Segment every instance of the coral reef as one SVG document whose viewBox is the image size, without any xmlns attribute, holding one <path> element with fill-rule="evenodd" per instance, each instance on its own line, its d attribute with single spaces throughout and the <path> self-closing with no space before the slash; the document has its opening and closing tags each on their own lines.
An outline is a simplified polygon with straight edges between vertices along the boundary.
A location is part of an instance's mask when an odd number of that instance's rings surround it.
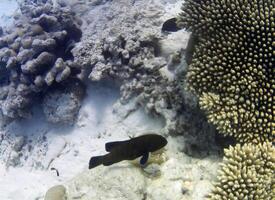
<svg viewBox="0 0 275 200">
<path fill-rule="evenodd" d="M 1 92 L 0 105 L 1 111 L 3 115 L 9 118 L 25 118 L 31 116 L 30 107 L 38 97 L 42 96 L 50 88 L 56 84 L 73 77 L 81 77 L 81 66 L 77 64 L 74 60 L 71 50 L 76 42 L 80 40 L 82 33 L 80 29 L 80 23 L 76 16 L 69 10 L 65 7 L 54 7 L 50 1 L 47 3 L 34 3 L 29 1 L 20 4 L 21 14 L 15 17 L 14 27 L 7 31 L 0 39 L 0 88 Z"/>
<path fill-rule="evenodd" d="M 108 7 L 108 11 L 103 10 L 105 13 L 97 20 L 92 21 L 98 11 L 93 12 L 86 16 L 90 16 L 86 23 L 89 23 L 84 31 L 83 38 L 81 44 L 74 48 L 73 52 L 77 62 L 85 66 L 90 79 L 93 81 L 112 80 L 119 83 L 121 92 L 121 103 L 126 104 L 132 99 L 138 96 L 137 104 L 141 104 L 151 113 L 156 113 L 155 105 L 158 100 L 167 101 L 172 94 L 175 87 L 170 87 L 171 81 L 169 81 L 165 74 L 161 74 L 161 70 L 165 68 L 167 64 L 166 60 L 162 57 L 160 57 L 159 46 L 160 33 L 159 28 L 162 24 L 162 20 L 158 19 L 162 13 L 160 7 L 148 7 L 148 10 L 138 9 L 143 5 L 137 5 L 133 7 L 130 2 L 124 2 L 123 7 L 121 2 L 112 2 Z M 169 102 L 167 106 L 173 106 Z M 122 28 L 119 24 L 124 24 Z M 150 20 L 147 20 L 150 14 Z M 126 9 L 130 11 L 125 12 Z"/>
<path fill-rule="evenodd" d="M 187 76 L 187 81 L 190 89 L 198 95 L 200 99 L 200 106 L 206 111 L 209 121 L 216 125 L 219 131 L 225 135 L 234 136 L 240 143 L 251 142 L 257 143 L 269 140 L 274 142 L 275 126 L 275 69 L 274 38 L 275 28 L 274 24 L 275 18 L 275 3 L 273 0 L 261 1 L 256 0 L 248 1 L 238 1 L 234 0 L 226 1 L 203 0 L 199 1 L 190 0 L 186 0 L 182 8 L 182 12 L 179 17 L 178 24 L 193 32 L 193 33 L 198 40 L 193 57 Z"/>
<path fill-rule="evenodd" d="M 161 28 L 167 19 L 167 17 L 163 17 L 165 10 L 161 4 L 156 2 L 152 5 L 148 2 L 141 3 L 137 3 L 133 6 L 129 1 L 113 1 L 100 6 L 83 15 L 83 36 L 81 41 L 72 51 L 76 62 L 84 66 L 87 75 L 92 82 L 112 82 L 119 85 L 121 95 L 120 100 L 115 107 L 115 111 L 124 110 L 123 106 L 129 103 L 135 104 L 128 112 L 124 113 L 125 117 L 129 116 L 133 111 L 140 107 L 144 108 L 151 115 L 163 118 L 165 122 L 165 126 L 163 130 L 164 134 L 186 134 L 186 144 L 188 153 L 198 155 L 195 149 L 199 149 L 200 154 L 206 155 L 213 146 L 215 131 L 213 127 L 207 123 L 204 115 L 199 110 L 195 96 L 181 88 L 178 81 L 181 80 L 181 71 L 185 71 L 186 64 L 183 55 L 190 34 L 183 30 L 169 35 L 163 34 Z"/>
<path fill-rule="evenodd" d="M 249 199 L 266 200 L 270 200 L 274 199 L 275 193 L 274 173 L 275 169 L 275 150 L 271 143 L 267 143 L 255 145 L 250 143 L 242 146 L 238 144 L 234 147 L 231 146 L 230 148 L 225 150 L 225 156 L 218 175 L 218 181 L 215 185 L 215 187 L 212 191 L 208 196 L 208 200 L 221 200 L 234 199 L 238 200 Z"/>
<path fill-rule="evenodd" d="M 3 200 L 11 196 L 15 199 L 41 199 L 41 191 L 45 192 L 45 188 L 71 179 L 68 183 L 64 183 L 68 195 L 67 199 L 152 199 L 202 199 L 209 191 L 216 172 L 217 162 L 217 156 L 209 156 L 209 151 L 215 148 L 213 136 L 215 132 L 212 126 L 208 124 L 203 113 L 198 111 L 196 97 L 179 87 L 177 72 L 181 66 L 185 67 L 183 55 L 189 34 L 182 30 L 168 34 L 161 32 L 161 27 L 166 20 L 176 16 L 170 5 L 176 2 L 181 3 L 177 0 L 140 1 L 118 0 L 91 0 L 91 7 L 89 1 L 75 0 L 62 2 L 79 2 L 72 5 L 76 12 L 83 17 L 83 36 L 81 40 L 72 51 L 74 57 L 72 61 L 79 64 L 85 68 L 85 76 L 90 74 L 89 92 L 82 106 L 76 125 L 72 127 L 51 125 L 45 122 L 44 118 L 39 109 L 33 109 L 34 115 L 33 119 L 16 121 L 8 125 L 0 138 L 3 138 L 0 146 L 1 158 L 4 162 L 8 159 L 12 162 L 5 167 L 12 165 L 17 167 L 8 171 L 5 180 L 1 179 L 1 185 L 13 185 L 6 188 Z M 116 140 L 133 136 L 139 132 L 148 129 L 155 130 L 170 139 L 166 157 L 159 156 L 144 168 L 137 167 L 125 162 L 109 167 L 99 167 L 83 173 L 72 179 L 71 178 L 87 167 L 87 161 L 89 157 L 104 151 L 104 143 L 108 140 Z M 56 122 L 71 121 L 68 115 L 73 116 L 78 106 L 78 95 L 74 93 L 68 93 L 58 86 L 66 85 L 72 81 L 70 76 L 59 84 L 56 80 L 48 87 L 41 98 L 47 118 Z M 47 62 L 52 60 L 51 55 L 44 53 L 45 58 L 36 56 L 24 70 L 36 71 L 37 62 Z M 117 109 L 112 106 L 119 96 L 116 90 L 108 85 L 118 83 L 121 89 L 121 98 Z M 24 190 L 13 181 L 14 174 L 21 180 L 25 181 Z M 52 41 L 46 38 L 41 45 L 35 44 L 35 48 L 39 49 L 46 45 L 52 46 Z M 26 134 L 25 139 L 18 139 L 14 149 L 10 149 L 16 135 Z M 62 65 L 68 61 L 56 58 L 57 66 Z M 57 177 L 55 172 L 49 171 L 51 167 L 57 168 L 61 175 Z M 207 156 L 205 159 L 198 159 L 188 155 Z M 46 0 L 35 0 L 34 2 L 46 3 Z M 63 109 L 65 105 L 73 105 L 73 110 L 68 107 Z M 145 114 L 144 109 L 155 117 Z M 98 85 L 106 87 L 103 91 Z M 86 10 L 84 14 L 78 8 Z M 69 70 L 64 70 L 65 77 Z M 69 163 L 70 167 L 63 163 Z M 49 82 L 54 79 L 48 78 Z M 24 44 L 28 47 L 28 42 Z"/>
</svg>

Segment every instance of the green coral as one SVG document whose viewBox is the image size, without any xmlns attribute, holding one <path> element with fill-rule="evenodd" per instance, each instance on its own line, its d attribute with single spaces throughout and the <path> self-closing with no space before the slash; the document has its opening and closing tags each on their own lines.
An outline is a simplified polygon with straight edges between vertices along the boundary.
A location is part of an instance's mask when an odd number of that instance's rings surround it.
<svg viewBox="0 0 275 200">
<path fill-rule="evenodd" d="M 190 30 L 198 39 L 192 61 L 189 67 L 189 71 L 187 75 L 187 86 L 199 96 L 201 107 L 206 111 L 209 121 L 216 125 L 219 131 L 225 135 L 233 136 L 241 143 L 251 142 L 256 143 L 267 141 L 274 141 L 275 129 L 275 0 L 186 0 L 183 5 L 182 12 L 179 17 L 178 24 Z"/>
<path fill-rule="evenodd" d="M 271 143 L 267 142 L 267 143 L 255 145 L 251 143 L 242 146 L 239 144 L 235 146 L 225 150 L 225 156 L 219 172 L 218 179 L 214 189 L 213 189 L 206 199 L 211 200 L 270 200 L 274 199 L 275 195 L 275 149 Z"/>
</svg>

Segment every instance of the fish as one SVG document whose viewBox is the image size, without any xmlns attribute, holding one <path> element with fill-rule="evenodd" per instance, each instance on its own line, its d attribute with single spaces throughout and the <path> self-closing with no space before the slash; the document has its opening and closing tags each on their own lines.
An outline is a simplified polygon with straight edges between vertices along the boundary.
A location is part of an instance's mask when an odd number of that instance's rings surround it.
<svg viewBox="0 0 275 200">
<path fill-rule="evenodd" d="M 162 28 L 162 30 L 161 28 L 162 32 L 176 32 L 182 29 L 179 27 L 178 28 L 177 22 L 177 18 L 172 18 L 170 19 L 169 19 L 163 23 Z"/>
<path fill-rule="evenodd" d="M 109 166 L 116 163 L 120 162 L 124 160 L 133 160 L 139 157 L 141 157 L 140 162 L 141 165 L 145 165 L 148 160 L 149 156 L 149 153 L 152 152 L 156 151 L 164 147 L 168 143 L 166 139 L 162 136 L 157 134 L 147 134 L 132 138 L 128 140 L 120 141 L 109 142 L 105 144 L 105 150 L 110 153 L 104 155 L 92 157 L 91 158 L 89 162 L 89 169 L 95 168 L 96 167 L 100 165 Z"/>
</svg>

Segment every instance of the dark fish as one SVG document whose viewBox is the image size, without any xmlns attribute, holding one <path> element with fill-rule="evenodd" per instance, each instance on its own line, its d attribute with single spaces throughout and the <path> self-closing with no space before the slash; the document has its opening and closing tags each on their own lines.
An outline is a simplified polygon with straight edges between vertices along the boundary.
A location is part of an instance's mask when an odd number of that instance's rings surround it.
<svg viewBox="0 0 275 200">
<path fill-rule="evenodd" d="M 100 156 L 96 156 L 91 158 L 89 164 L 89 169 L 90 169 L 102 164 L 105 166 L 108 166 L 121 161 L 126 160 L 133 160 L 141 156 L 140 164 L 144 165 L 147 161 L 149 156 L 149 152 L 153 152 L 158 150 L 165 146 L 167 144 L 167 140 L 163 137 L 159 135 L 155 134 L 148 134 L 140 136 L 123 141 L 121 141 L 109 142 L 105 144 L 105 148 L 107 152 L 110 152 L 108 154 Z"/>
<path fill-rule="evenodd" d="M 177 22 L 177 18 L 172 18 L 170 19 L 169 19 L 163 23 L 162 27 L 162 31 L 165 32 L 176 32 L 182 29 L 178 27 Z"/>
</svg>

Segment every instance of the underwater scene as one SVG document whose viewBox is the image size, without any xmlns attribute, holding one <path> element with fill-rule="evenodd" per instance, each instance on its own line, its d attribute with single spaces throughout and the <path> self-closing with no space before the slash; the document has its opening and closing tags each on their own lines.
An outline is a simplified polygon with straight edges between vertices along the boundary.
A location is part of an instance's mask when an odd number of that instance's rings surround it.
<svg viewBox="0 0 275 200">
<path fill-rule="evenodd" d="M 275 0 L 0 0 L 0 200 L 275 200 L 275 7 Z"/>
</svg>

